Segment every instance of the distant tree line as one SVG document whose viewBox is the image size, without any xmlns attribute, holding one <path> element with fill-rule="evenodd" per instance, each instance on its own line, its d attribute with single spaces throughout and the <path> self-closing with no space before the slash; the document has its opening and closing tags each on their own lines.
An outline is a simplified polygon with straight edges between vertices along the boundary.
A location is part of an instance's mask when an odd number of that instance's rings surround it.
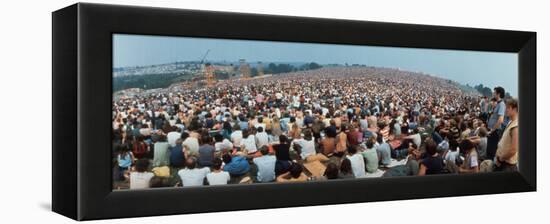
<svg viewBox="0 0 550 224">
<path fill-rule="evenodd" d="M 171 74 L 152 74 L 140 75 L 122 76 L 114 77 L 112 85 L 114 92 L 125 89 L 134 88 L 148 89 L 163 88 L 167 87 L 174 83 L 183 81 L 191 76 L 187 74 L 169 73 Z"/>
<path fill-rule="evenodd" d="M 474 90 L 475 88 L 478 92 L 484 96 L 488 96 L 486 97 L 491 98 L 493 94 L 493 89 L 483 85 L 484 84 L 480 84 L 475 86 L 474 85 Z M 505 92 L 505 98 L 509 98 L 510 96 L 511 95 L 507 92 Z"/>
</svg>

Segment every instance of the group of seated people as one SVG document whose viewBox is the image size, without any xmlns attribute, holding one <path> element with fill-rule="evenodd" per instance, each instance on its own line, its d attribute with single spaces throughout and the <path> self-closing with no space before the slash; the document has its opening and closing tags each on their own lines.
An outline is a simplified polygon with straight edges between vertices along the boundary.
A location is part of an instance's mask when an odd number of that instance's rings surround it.
<svg viewBox="0 0 550 224">
<path fill-rule="evenodd" d="M 451 81 L 435 77 L 393 69 L 353 67 L 337 67 L 288 73 L 270 77 L 247 80 L 226 80 L 211 88 L 177 90 L 165 89 L 113 99 L 113 189 L 137 189 L 142 188 L 280 182 L 321 181 L 342 179 L 481 172 L 517 170 L 518 147 L 517 120 L 517 100 L 505 98 L 504 89 L 497 86 L 490 102 L 478 93 L 464 91 Z"/>
<path fill-rule="evenodd" d="M 299 126 L 295 118 L 290 118 L 286 132 L 281 129 L 279 119 L 252 115 L 248 119 L 238 116 L 221 123 L 220 128 L 208 128 L 208 117 L 203 121 L 198 117 L 192 118 L 188 127 L 183 130 L 161 116 L 162 128 L 155 130 L 145 125 L 138 125 L 136 130 L 125 130 L 122 138 L 116 138 L 114 142 L 115 149 L 114 172 L 116 189 L 140 189 L 144 188 L 235 184 L 277 182 L 316 181 L 339 179 L 461 173 L 489 172 L 491 164 L 487 154 L 487 137 L 488 133 L 486 121 L 466 113 L 453 116 L 430 116 L 423 112 L 416 114 L 393 113 L 374 115 L 366 114 L 362 115 L 350 114 L 328 118 L 317 112 L 313 114 L 306 113 L 303 126 Z M 319 165 L 308 170 L 309 164 L 320 163 L 322 168 L 318 170 Z M 222 128 L 226 122 L 231 124 L 229 128 Z"/>
</svg>

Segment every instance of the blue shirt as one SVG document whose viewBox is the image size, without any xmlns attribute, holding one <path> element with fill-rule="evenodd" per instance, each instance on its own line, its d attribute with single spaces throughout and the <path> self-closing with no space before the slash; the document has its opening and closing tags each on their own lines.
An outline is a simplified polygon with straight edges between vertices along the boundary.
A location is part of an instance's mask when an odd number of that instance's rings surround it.
<svg viewBox="0 0 550 224">
<path fill-rule="evenodd" d="M 123 158 L 122 155 L 118 155 L 117 160 L 118 158 L 118 163 L 119 167 L 125 168 L 129 168 L 130 167 L 132 163 L 130 153 L 126 153 L 126 154 Z"/>
<path fill-rule="evenodd" d="M 258 157 L 253 159 L 253 162 L 257 165 L 258 169 L 257 178 L 259 182 L 269 182 L 274 180 L 275 178 L 275 169 L 276 157 L 272 155 L 264 155 L 260 157 Z"/>
<path fill-rule="evenodd" d="M 233 157 L 230 163 L 224 165 L 223 170 L 226 171 L 232 175 L 241 175 L 245 174 L 250 171 L 248 170 L 250 169 L 249 164 L 245 157 L 240 156 L 237 156 Z"/>
<path fill-rule="evenodd" d="M 489 129 L 493 129 L 494 125 L 497 123 L 499 116 L 504 116 L 505 114 L 506 107 L 505 104 L 503 100 L 500 100 L 497 104 L 495 108 L 493 108 L 493 112 L 490 117 L 488 121 L 488 127 Z M 503 127 L 498 127 L 498 129 L 501 129 Z"/>
<path fill-rule="evenodd" d="M 183 165 L 185 158 L 182 145 L 175 145 L 177 146 L 171 147 L 170 158 L 170 165 L 173 166 L 179 167 L 183 166 Z"/>
</svg>

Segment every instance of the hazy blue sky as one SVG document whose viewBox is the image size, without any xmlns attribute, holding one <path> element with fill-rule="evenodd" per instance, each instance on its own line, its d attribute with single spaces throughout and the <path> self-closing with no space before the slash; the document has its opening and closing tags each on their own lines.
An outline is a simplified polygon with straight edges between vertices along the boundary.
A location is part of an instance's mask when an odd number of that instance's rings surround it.
<svg viewBox="0 0 550 224">
<path fill-rule="evenodd" d="M 210 50 L 206 60 L 222 61 L 236 61 L 243 58 L 250 62 L 260 61 L 301 62 L 316 62 L 322 64 L 336 63 L 363 64 L 374 66 L 398 68 L 405 70 L 427 73 L 433 75 L 450 79 L 465 84 L 476 85 L 480 83 L 492 87 L 499 85 L 505 88 L 511 95 L 516 96 L 518 80 L 517 53 L 511 53 L 449 50 L 410 48 L 382 47 L 332 44 L 302 43 L 267 41 L 234 40 L 224 39 L 173 37 L 138 35 L 130 35 L 114 34 L 113 39 L 113 63 L 114 67 L 134 66 L 167 63 L 177 61 L 199 60 L 209 48 Z"/>
</svg>

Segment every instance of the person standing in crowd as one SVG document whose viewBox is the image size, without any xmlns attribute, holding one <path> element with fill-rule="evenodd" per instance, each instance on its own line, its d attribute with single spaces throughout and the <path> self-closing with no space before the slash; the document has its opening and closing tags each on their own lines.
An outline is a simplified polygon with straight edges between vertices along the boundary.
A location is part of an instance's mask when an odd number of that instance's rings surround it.
<svg viewBox="0 0 550 224">
<path fill-rule="evenodd" d="M 510 122 L 509 122 L 504 130 L 502 137 L 499 142 L 496 154 L 495 164 L 496 166 L 495 171 L 517 171 L 518 154 L 519 144 L 518 119 L 518 104 L 517 100 L 513 99 L 508 99 L 506 103 L 506 115 L 510 118 Z"/>
<path fill-rule="evenodd" d="M 504 88 L 500 87 L 495 87 L 493 93 L 495 101 L 496 99 L 496 104 L 492 111 L 492 113 L 488 121 L 488 129 L 489 127 L 487 150 L 487 159 L 493 160 L 496 152 L 498 143 L 501 137 L 501 129 L 504 121 L 504 117 L 506 112 L 506 106 L 504 102 L 505 92 Z"/>
</svg>

